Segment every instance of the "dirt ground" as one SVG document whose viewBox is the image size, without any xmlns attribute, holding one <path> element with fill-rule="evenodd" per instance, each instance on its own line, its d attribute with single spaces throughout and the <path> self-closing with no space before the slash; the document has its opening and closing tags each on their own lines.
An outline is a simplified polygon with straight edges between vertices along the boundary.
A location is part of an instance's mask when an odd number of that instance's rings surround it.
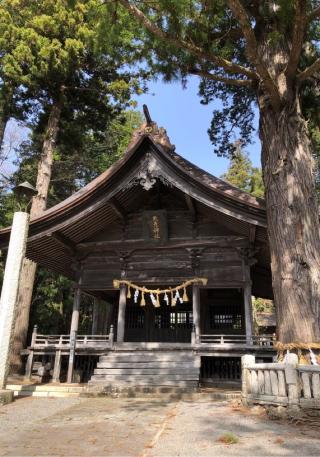
<svg viewBox="0 0 320 457">
<path fill-rule="evenodd" d="M 320 429 L 294 426 L 282 422 L 269 420 L 259 408 L 249 411 L 226 402 L 215 402 L 204 399 L 193 401 L 171 401 L 158 399 L 60 398 L 23 398 L 0 408 L 0 456 L 133 456 L 137 457 L 208 456 L 320 456 Z M 225 444 L 226 435 L 232 440 L 235 444 Z"/>
</svg>

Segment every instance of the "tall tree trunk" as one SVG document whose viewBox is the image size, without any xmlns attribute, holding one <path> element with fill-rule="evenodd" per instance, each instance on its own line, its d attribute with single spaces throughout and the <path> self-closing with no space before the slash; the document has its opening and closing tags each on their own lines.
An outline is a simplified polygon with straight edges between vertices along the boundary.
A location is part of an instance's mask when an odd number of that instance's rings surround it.
<svg viewBox="0 0 320 457">
<path fill-rule="evenodd" d="M 4 135 L 7 123 L 9 119 L 9 117 L 3 114 L 3 111 L 1 107 L 0 108 L 0 149 L 2 148 L 4 137 Z"/>
<path fill-rule="evenodd" d="M 39 216 L 46 208 L 48 194 L 52 170 L 53 159 L 53 155 L 59 128 L 59 124 L 62 106 L 62 96 L 60 99 L 52 105 L 51 111 L 49 117 L 42 149 L 42 155 L 38 167 L 37 182 L 36 186 L 39 194 L 33 199 L 31 210 L 31 219 Z M 24 259 L 21 275 L 18 300 L 18 308 L 15 326 L 13 348 L 11 360 L 11 371 L 18 374 L 22 369 L 21 349 L 25 348 L 28 330 L 30 309 L 37 264 L 28 259 Z"/>
<path fill-rule="evenodd" d="M 262 161 L 264 180 L 266 191 L 266 200 L 273 286 L 275 303 L 277 310 L 277 328 L 279 342 L 315 342 L 320 340 L 319 327 L 320 292 L 320 257 L 319 214 L 315 191 L 314 166 L 306 123 L 301 116 L 298 97 L 293 95 L 291 102 L 277 112 L 261 97 L 260 102 L 260 123 L 259 130 L 262 143 Z"/>
<path fill-rule="evenodd" d="M 13 91 L 12 87 L 8 86 L 7 84 L 3 84 L 0 91 L 0 150 L 3 145 L 4 136 L 5 132 L 6 126 L 10 118 L 12 109 Z"/>
</svg>

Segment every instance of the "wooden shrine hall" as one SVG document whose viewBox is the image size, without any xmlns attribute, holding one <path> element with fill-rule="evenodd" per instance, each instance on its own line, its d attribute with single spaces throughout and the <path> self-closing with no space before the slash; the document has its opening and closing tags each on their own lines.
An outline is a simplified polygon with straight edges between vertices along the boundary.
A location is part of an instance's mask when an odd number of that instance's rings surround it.
<svg viewBox="0 0 320 457">
<path fill-rule="evenodd" d="M 89 356 L 93 362 L 80 379 L 103 384 L 118 383 L 196 386 L 201 378 L 217 380 L 240 380 L 240 357 L 245 353 L 261 354 L 261 358 L 273 357 L 273 335 L 253 335 L 251 295 L 272 299 L 271 275 L 264 202 L 236 188 L 200 169 L 177 154 L 165 131 L 147 118 L 147 122 L 136 132 L 124 156 L 89 184 L 61 203 L 45 211 L 42 216 L 31 221 L 26 256 L 35 262 L 74 281 L 74 305 L 69 335 L 42 335 L 34 331 L 30 346 L 23 352 L 28 354 L 27 375 L 31 376 L 36 356 L 50 357 L 53 381 L 63 380 L 61 368 L 65 362 L 68 372 L 67 381 L 73 381 L 78 359 Z M 95 314 L 93 335 L 78 335 L 78 326 L 81 294 L 93 295 L 100 303 L 108 302 L 109 313 Z M 0 231 L 0 244 L 4 248 L 8 243 L 10 228 Z"/>
</svg>

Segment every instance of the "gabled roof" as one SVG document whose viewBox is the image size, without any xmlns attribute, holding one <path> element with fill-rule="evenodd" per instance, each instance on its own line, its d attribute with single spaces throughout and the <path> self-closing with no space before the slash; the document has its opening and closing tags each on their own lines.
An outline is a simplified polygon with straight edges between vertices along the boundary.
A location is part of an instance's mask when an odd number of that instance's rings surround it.
<svg viewBox="0 0 320 457">
<path fill-rule="evenodd" d="M 33 219 L 30 224 L 27 255 L 31 259 L 70 277 L 75 276 L 71 270 L 72 265 L 72 252 L 77 244 L 88 238 L 98 231 L 101 227 L 112 223 L 117 217 L 112 208 L 112 199 L 116 196 L 120 204 L 128 208 L 144 189 L 139 185 L 139 191 L 132 191 L 132 187 L 142 183 L 144 177 L 148 180 L 157 179 L 180 190 L 201 203 L 218 212 L 235 223 L 251 225 L 260 231 L 261 238 L 266 240 L 266 217 L 264 200 L 256 198 L 200 169 L 174 152 L 173 148 L 167 147 L 158 143 L 148 133 L 143 133 L 129 147 L 124 156 L 103 173 L 79 191 L 60 203 L 48 209 L 39 217 Z M 10 227 L 0 230 L 0 247 L 5 247 L 8 243 Z"/>
</svg>

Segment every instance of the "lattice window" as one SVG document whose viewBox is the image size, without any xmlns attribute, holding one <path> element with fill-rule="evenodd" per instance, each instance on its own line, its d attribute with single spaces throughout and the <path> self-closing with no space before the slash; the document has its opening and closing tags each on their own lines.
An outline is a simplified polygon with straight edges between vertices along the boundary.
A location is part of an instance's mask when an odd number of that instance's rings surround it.
<svg viewBox="0 0 320 457">
<path fill-rule="evenodd" d="M 128 306 L 126 312 L 126 328 L 129 329 L 140 329 L 144 328 L 145 319 L 145 315 L 143 310 L 139 307 L 133 306 Z"/>
<path fill-rule="evenodd" d="M 201 369 L 200 376 L 202 380 L 225 381 L 239 381 L 241 378 L 241 362 L 240 358 L 207 357 L 201 357 Z"/>
<path fill-rule="evenodd" d="M 158 310 L 155 316 L 155 328 L 164 328 L 168 329 L 168 328 L 172 329 L 179 328 L 192 328 L 193 319 L 192 312 L 188 311 L 180 311 L 170 312 L 166 307 L 162 310 Z"/>
<path fill-rule="evenodd" d="M 213 305 L 210 306 L 210 312 L 209 316 L 210 324 L 210 328 L 214 330 L 221 330 L 225 329 L 232 330 L 241 330 L 243 327 L 243 316 L 241 312 L 241 305 L 226 304 L 217 306 Z"/>
</svg>

